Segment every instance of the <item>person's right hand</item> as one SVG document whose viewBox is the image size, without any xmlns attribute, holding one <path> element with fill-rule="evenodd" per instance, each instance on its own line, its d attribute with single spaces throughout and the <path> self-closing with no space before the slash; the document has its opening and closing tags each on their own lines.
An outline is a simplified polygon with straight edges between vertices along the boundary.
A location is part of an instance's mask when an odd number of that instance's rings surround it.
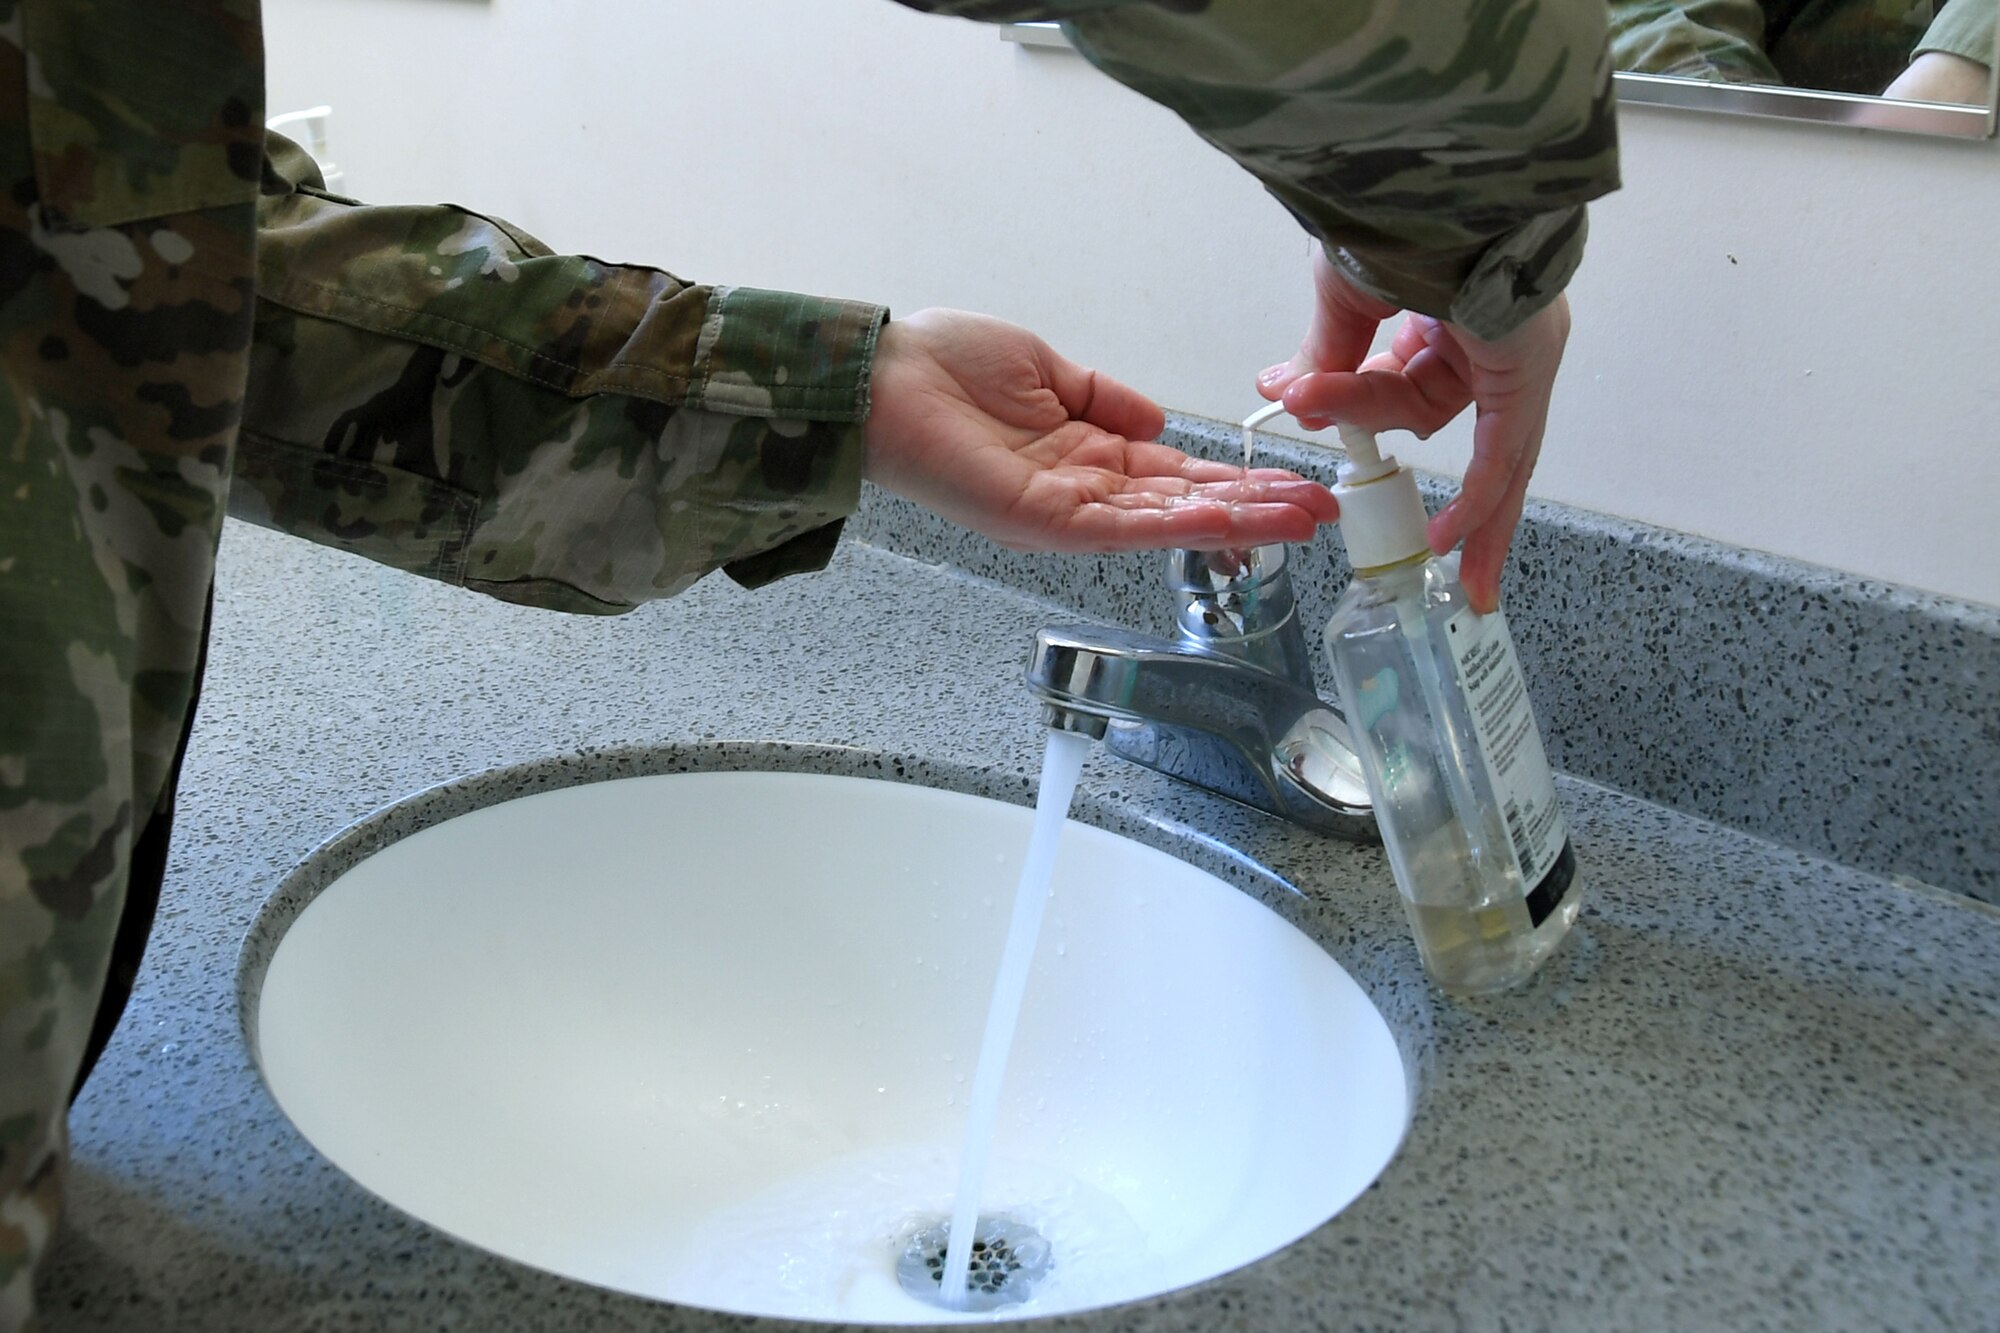
<svg viewBox="0 0 2000 1333">
<path fill-rule="evenodd" d="M 1571 325 L 1566 298 L 1559 296 L 1512 333 L 1490 343 L 1429 315 L 1407 314 L 1387 352 L 1366 356 L 1379 324 L 1398 312 L 1394 307 L 1359 290 L 1317 249 L 1314 311 L 1305 341 L 1291 361 L 1264 370 L 1257 383 L 1265 398 L 1282 401 L 1304 428 L 1317 430 L 1344 420 L 1373 431 L 1404 429 L 1426 438 L 1472 404 L 1477 408 L 1472 457 L 1457 497 L 1430 520 L 1428 536 L 1432 551 L 1442 554 L 1463 542 L 1460 576 L 1475 609 L 1488 613 L 1498 605 L 1500 574 L 1542 442 L 1556 374 Z"/>
</svg>

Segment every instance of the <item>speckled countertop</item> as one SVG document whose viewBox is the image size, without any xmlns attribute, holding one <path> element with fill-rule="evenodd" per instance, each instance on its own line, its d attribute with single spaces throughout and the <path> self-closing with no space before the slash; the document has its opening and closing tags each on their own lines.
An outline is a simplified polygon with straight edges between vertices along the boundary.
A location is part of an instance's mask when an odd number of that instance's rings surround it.
<svg viewBox="0 0 2000 1333">
<path fill-rule="evenodd" d="M 1057 1322 L 1084 1329 L 1994 1328 L 2000 1289 L 2000 913 L 1841 867 L 1598 786 L 1565 780 L 1564 794 L 1593 889 L 1587 913 L 1558 961 L 1528 994 L 1499 1003 L 1450 1005 L 1425 984 L 1379 851 L 1324 842 L 1099 755 L 1088 766 L 1075 815 L 1171 848 L 1199 829 L 1299 886 L 1302 897 L 1239 868 L 1232 878 L 1324 944 L 1368 989 L 1402 1040 L 1418 1089 L 1411 1137 L 1375 1188 L 1321 1230 L 1257 1265 L 1173 1297 Z M 235 985 L 238 950 L 262 903 L 299 860 L 345 825 L 413 791 L 468 774 L 560 756 L 585 767 L 769 763 L 854 772 L 893 769 L 1027 802 L 1041 734 L 1018 677 L 1030 633 L 1062 610 L 994 584 L 850 542 L 827 573 L 747 594 L 719 579 L 628 617 L 598 621 L 514 609 L 235 525 L 225 539 L 211 662 L 159 925 L 132 1007 L 74 1114 L 74 1202 L 43 1287 L 51 1330 L 706 1330 L 774 1326 L 619 1297 L 491 1258 L 379 1204 L 305 1145 L 262 1089 L 241 1038 Z"/>
</svg>

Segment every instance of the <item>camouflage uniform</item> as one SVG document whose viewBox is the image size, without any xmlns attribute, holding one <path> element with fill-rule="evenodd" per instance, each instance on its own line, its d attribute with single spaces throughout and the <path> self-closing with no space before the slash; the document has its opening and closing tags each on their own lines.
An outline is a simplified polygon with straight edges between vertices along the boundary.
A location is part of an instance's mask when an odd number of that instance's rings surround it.
<svg viewBox="0 0 2000 1333">
<path fill-rule="evenodd" d="M 363 207 L 325 193 L 305 156 L 277 139 L 265 154 L 257 0 L 0 0 L 0 704 L 0 1330 L 30 1321 L 32 1271 L 53 1230 L 63 1189 L 65 1104 L 128 990 L 163 864 L 178 758 L 193 713 L 218 527 L 228 512 L 501 598 L 566 611 L 615 612 L 676 591 L 718 566 L 749 584 L 823 564 L 856 497 L 879 307 L 764 291 L 692 285 L 661 271 L 559 256 L 503 223 L 449 207 Z M 1168 105 L 1261 176 L 1367 287 L 1491 334 L 1507 329 L 1559 292 L 1582 249 L 1582 203 L 1616 185 L 1601 0 L 1384 0 L 1145 4 L 1082 0 L 1069 5 L 928 4 L 982 18 L 1067 18 L 1093 61 Z"/>
<path fill-rule="evenodd" d="M 1773 85 L 1878 95 L 1922 52 L 1940 51 L 1992 65 L 1997 5 L 1990 0 L 1611 0 L 1612 53 L 1617 69 L 1722 82 Z"/>
</svg>

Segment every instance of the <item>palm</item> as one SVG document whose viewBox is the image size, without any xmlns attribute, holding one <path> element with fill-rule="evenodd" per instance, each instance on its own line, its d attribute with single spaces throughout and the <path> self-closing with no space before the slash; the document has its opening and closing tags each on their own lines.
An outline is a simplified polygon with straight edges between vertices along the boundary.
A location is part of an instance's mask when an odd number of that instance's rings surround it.
<svg viewBox="0 0 2000 1333">
<path fill-rule="evenodd" d="M 1060 551 L 1103 551 L 1174 546 L 1231 546 L 1302 540 L 1334 513 L 1331 498 L 1321 487 L 1286 473 L 1202 461 L 1153 441 L 1165 424 L 1160 409 L 1135 391 L 1058 356 L 1037 338 L 1001 321 L 946 311 L 927 311 L 887 326 L 878 352 L 867 431 L 867 474 L 875 481 L 1011 548 Z"/>
</svg>

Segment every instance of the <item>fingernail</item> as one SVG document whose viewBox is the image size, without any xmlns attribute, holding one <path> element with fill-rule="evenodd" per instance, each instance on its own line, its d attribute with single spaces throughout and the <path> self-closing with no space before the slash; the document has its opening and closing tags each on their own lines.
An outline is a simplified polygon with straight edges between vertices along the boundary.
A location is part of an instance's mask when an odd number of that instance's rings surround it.
<svg viewBox="0 0 2000 1333">
<path fill-rule="evenodd" d="M 1269 386 L 1281 380 L 1289 370 L 1289 363 L 1281 363 L 1267 368 L 1258 375 L 1258 384 L 1265 386 Z"/>
</svg>

